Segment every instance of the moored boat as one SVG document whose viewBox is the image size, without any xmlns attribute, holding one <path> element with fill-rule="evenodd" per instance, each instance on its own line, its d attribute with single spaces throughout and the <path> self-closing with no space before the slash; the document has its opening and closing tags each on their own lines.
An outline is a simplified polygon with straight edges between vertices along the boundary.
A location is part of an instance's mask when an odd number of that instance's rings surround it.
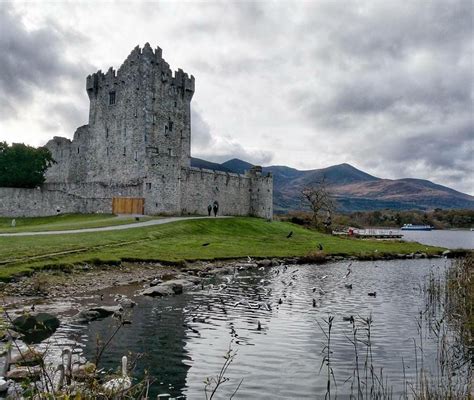
<svg viewBox="0 0 474 400">
<path fill-rule="evenodd" d="M 417 225 L 409 224 L 405 224 L 399 229 L 403 230 L 407 230 L 426 231 L 430 231 L 434 228 L 432 226 L 428 225 Z"/>
</svg>

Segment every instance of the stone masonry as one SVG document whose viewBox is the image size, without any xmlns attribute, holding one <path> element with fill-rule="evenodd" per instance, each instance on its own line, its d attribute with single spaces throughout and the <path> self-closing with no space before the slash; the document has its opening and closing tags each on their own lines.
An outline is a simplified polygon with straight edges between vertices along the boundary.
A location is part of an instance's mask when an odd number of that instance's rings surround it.
<svg viewBox="0 0 474 400">
<path fill-rule="evenodd" d="M 244 175 L 233 174 L 190 167 L 191 153 L 191 102 L 195 89 L 195 78 L 179 69 L 173 73 L 162 56 L 162 51 L 159 47 L 153 50 L 148 43 L 141 50 L 137 45 L 117 71 L 111 68 L 105 73 L 99 71 L 86 78 L 86 89 L 90 100 L 89 123 L 77 129 L 72 140 L 56 136 L 46 144 L 57 163 L 47 170 L 47 182 L 39 192 L 32 192 L 31 197 L 22 189 L 22 195 L 27 203 L 31 200 L 34 204 L 35 214 L 53 214 L 62 210 L 82 212 L 111 212 L 112 197 L 144 197 L 146 214 L 207 214 L 207 206 L 215 201 L 219 202 L 219 213 L 225 215 L 249 215 L 267 218 L 272 218 L 272 201 L 273 183 L 271 175 L 263 175 L 260 167 L 255 167 Z M 14 209 L 17 205 L 0 205 L 0 213 L 5 214 L 7 208 Z M 55 203 L 60 197 L 61 205 Z"/>
</svg>

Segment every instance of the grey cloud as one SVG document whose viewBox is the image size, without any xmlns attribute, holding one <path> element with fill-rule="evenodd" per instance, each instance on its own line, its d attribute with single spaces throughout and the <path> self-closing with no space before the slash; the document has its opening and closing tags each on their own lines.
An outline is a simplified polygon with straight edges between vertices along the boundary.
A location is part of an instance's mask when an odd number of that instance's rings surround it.
<svg viewBox="0 0 474 400">
<path fill-rule="evenodd" d="M 191 110 L 191 128 L 192 134 L 191 138 L 193 147 L 196 146 L 204 148 L 212 143 L 212 137 L 210 131 L 210 126 L 203 118 L 198 110 L 197 106 L 193 106 Z"/>
<path fill-rule="evenodd" d="M 252 164 L 259 165 L 269 165 L 274 157 L 274 153 L 271 151 L 263 150 L 253 151 L 246 149 L 241 145 L 237 143 L 234 143 L 225 149 L 224 148 L 222 153 L 217 153 L 203 152 L 202 157 L 214 162 L 221 163 L 227 161 L 231 159 L 236 158 L 246 161 Z"/>
<path fill-rule="evenodd" d="M 2 111 L 2 118 L 14 117 L 18 108 L 25 108 L 37 89 L 53 92 L 59 88 L 62 79 L 84 79 L 84 69 L 79 64 L 74 64 L 67 61 L 64 56 L 65 48 L 69 39 L 80 40 L 80 36 L 73 33 L 61 31 L 60 27 L 53 22 L 47 27 L 29 31 L 22 22 L 21 16 L 16 13 L 8 3 L 1 3 L 0 8 L 0 52 L 2 56 L 0 74 L 0 109 L 9 111 L 6 116 Z"/>
<path fill-rule="evenodd" d="M 239 158 L 254 164 L 263 165 L 269 164 L 273 157 L 273 151 L 261 150 L 254 151 L 246 149 L 243 145 L 233 140 L 227 138 L 223 139 L 215 136 L 211 133 L 211 128 L 201 114 L 198 107 L 192 109 L 192 121 L 191 125 L 192 131 L 192 148 L 193 156 L 215 162 L 221 163 L 233 158 Z"/>
</svg>

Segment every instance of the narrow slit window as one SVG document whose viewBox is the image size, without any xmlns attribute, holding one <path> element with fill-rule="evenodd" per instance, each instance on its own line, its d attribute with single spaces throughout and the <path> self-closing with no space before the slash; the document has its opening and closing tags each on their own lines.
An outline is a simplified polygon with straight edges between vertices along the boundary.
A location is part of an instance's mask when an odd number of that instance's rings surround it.
<svg viewBox="0 0 474 400">
<path fill-rule="evenodd" d="M 110 92 L 109 93 L 109 105 L 115 105 L 116 103 L 116 92 L 114 91 Z"/>
<path fill-rule="evenodd" d="M 110 137 L 109 136 L 109 128 L 106 128 L 106 138 Z"/>
<path fill-rule="evenodd" d="M 137 161 L 138 157 L 138 153 L 139 152 L 135 151 L 135 155 L 134 160 Z"/>
<path fill-rule="evenodd" d="M 124 147 L 123 150 L 123 156 L 127 155 L 126 154 L 126 147 Z"/>
</svg>

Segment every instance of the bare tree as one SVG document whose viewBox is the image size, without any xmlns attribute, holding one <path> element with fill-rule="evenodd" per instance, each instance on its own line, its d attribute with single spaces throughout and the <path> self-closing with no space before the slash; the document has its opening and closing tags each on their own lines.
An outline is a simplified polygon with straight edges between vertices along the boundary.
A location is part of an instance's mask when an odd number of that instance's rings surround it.
<svg viewBox="0 0 474 400">
<path fill-rule="evenodd" d="M 328 189 L 328 184 L 324 175 L 322 178 L 302 188 L 301 193 L 302 201 L 308 205 L 312 213 L 313 225 L 320 228 L 324 226 L 327 230 L 332 222 L 332 215 L 336 208 L 336 202 Z"/>
</svg>

